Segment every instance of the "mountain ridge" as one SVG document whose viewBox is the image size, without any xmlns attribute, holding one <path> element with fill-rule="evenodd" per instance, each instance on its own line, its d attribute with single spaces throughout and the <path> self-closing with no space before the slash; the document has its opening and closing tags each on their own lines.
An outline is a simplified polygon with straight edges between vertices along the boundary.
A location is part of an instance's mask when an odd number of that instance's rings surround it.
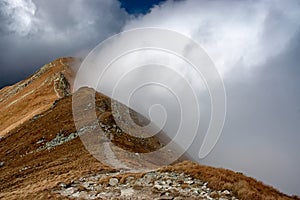
<svg viewBox="0 0 300 200">
<path fill-rule="evenodd" d="M 14 85 L 0 90 L 1 129 L 0 150 L 0 199 L 90 199 L 94 198 L 103 199 L 138 199 L 144 195 L 146 199 L 154 198 L 161 199 L 255 199 L 300 199 L 295 196 L 291 197 L 282 193 L 275 189 L 242 174 L 225 169 L 206 166 L 187 160 L 178 162 L 167 166 L 160 166 L 160 161 L 173 155 L 167 153 L 160 158 L 155 157 L 142 163 L 140 158 L 145 152 L 158 150 L 163 144 L 159 137 L 154 137 L 143 140 L 136 139 L 122 130 L 115 124 L 110 106 L 111 100 L 104 95 L 96 92 L 90 88 L 82 88 L 71 94 L 74 74 L 72 67 L 76 62 L 76 58 L 60 58 L 47 65 L 29 78 Z M 81 98 L 80 105 L 85 109 L 82 117 L 83 127 L 77 131 L 72 113 L 73 105 L 73 94 Z M 100 158 L 90 154 L 80 137 L 89 136 L 91 142 L 102 131 L 104 135 L 102 139 L 108 142 L 95 147 L 95 152 L 101 154 Z M 91 115 L 94 109 L 88 109 L 89 101 L 86 99 L 94 99 L 96 108 L 97 123 L 101 126 L 96 126 L 92 120 Z M 130 165 L 135 170 L 129 170 L 117 163 L 113 163 L 117 168 L 108 164 L 117 161 Z M 110 153 L 103 152 L 109 144 Z M 149 170 L 138 170 L 158 166 Z M 128 150 L 134 154 L 125 154 Z M 126 150 L 120 152 L 118 148 Z M 32 104 L 34 109 L 31 111 Z"/>
<path fill-rule="evenodd" d="M 4 135 L 15 127 L 37 114 L 49 108 L 55 100 L 71 93 L 71 86 L 74 73 L 68 65 L 75 61 L 75 58 L 60 58 L 44 66 L 31 76 L 24 80 L 17 83 L 12 86 L 8 86 L 0 90 L 0 117 L 2 120 L 0 126 L 0 136 Z"/>
</svg>

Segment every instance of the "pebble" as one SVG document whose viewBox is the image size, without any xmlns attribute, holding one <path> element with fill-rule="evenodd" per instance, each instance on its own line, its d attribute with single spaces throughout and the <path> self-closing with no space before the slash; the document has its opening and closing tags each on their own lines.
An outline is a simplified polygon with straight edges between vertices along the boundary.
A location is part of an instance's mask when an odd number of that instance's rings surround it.
<svg viewBox="0 0 300 200">
<path fill-rule="evenodd" d="M 58 185 L 62 188 L 66 188 L 67 186 L 67 184 L 65 183 L 61 183 Z"/>
<path fill-rule="evenodd" d="M 131 196 L 134 192 L 135 191 L 131 188 L 129 188 L 121 190 L 121 196 Z"/>
<path fill-rule="evenodd" d="M 155 187 L 153 188 L 160 190 L 164 187 L 162 186 L 157 184 L 153 186 Z"/>
<path fill-rule="evenodd" d="M 77 197 L 78 198 L 80 194 L 80 192 L 75 192 L 77 193 L 73 193 L 72 197 L 76 197 L 75 198 Z"/>
<path fill-rule="evenodd" d="M 111 178 L 109 181 L 109 185 L 114 186 L 116 186 L 118 183 L 118 179 L 116 178 Z"/>
<path fill-rule="evenodd" d="M 230 195 L 230 192 L 228 190 L 224 190 L 222 193 L 226 195 Z"/>
</svg>

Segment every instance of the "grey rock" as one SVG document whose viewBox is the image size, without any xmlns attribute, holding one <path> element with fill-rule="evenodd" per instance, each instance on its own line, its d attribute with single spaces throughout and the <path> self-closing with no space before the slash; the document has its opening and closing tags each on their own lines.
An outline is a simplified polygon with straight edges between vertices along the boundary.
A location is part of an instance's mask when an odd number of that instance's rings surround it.
<svg viewBox="0 0 300 200">
<path fill-rule="evenodd" d="M 230 195 L 230 192 L 228 190 L 224 190 L 222 193 L 226 195 Z"/>
<path fill-rule="evenodd" d="M 94 184 L 94 182 L 88 181 L 89 182 L 85 182 L 81 185 L 87 189 L 91 189 L 93 184 Z"/>
<path fill-rule="evenodd" d="M 89 199 L 90 196 L 89 195 L 86 191 L 81 191 L 79 194 L 78 198 L 85 199 Z"/>
<path fill-rule="evenodd" d="M 109 185 L 114 186 L 116 186 L 118 183 L 119 182 L 117 178 L 111 178 L 109 181 Z"/>
<path fill-rule="evenodd" d="M 73 193 L 71 196 L 76 198 L 77 197 L 78 198 L 80 194 L 80 192 L 75 192 L 77 193 Z"/>
<path fill-rule="evenodd" d="M 166 183 L 167 185 L 171 185 L 172 181 L 171 180 L 167 180 Z"/>
<path fill-rule="evenodd" d="M 61 184 L 60 182 L 59 186 L 62 188 L 66 188 L 67 186 L 67 184 L 62 182 Z"/>
<path fill-rule="evenodd" d="M 173 199 L 177 200 L 184 199 L 203 199 L 212 200 L 215 198 L 225 200 L 237 200 L 230 191 L 216 191 L 211 189 L 202 181 L 188 176 L 183 173 L 181 174 L 174 172 L 160 172 L 154 171 L 146 173 L 142 178 L 136 178 L 133 176 L 126 177 L 125 183 L 120 184 L 118 179 L 114 177 L 122 173 L 120 170 L 117 172 L 111 172 L 95 174 L 92 174 L 73 181 L 70 186 L 65 186 L 62 182 L 59 191 L 55 191 L 55 192 L 67 197 L 78 199 L 95 199 L 99 198 L 110 199 Z M 108 187 L 106 184 L 102 185 L 98 181 L 109 176 Z M 179 182 L 184 182 L 190 185 L 189 186 L 183 188 Z M 83 185 L 87 189 L 83 191 L 78 191 Z"/>
<path fill-rule="evenodd" d="M 185 200 L 185 198 L 181 197 L 176 197 L 172 200 Z"/>
<path fill-rule="evenodd" d="M 184 182 L 184 183 L 189 184 L 193 184 L 195 182 L 191 180 L 187 180 L 185 181 Z"/>
<path fill-rule="evenodd" d="M 132 188 L 128 188 L 126 189 L 122 189 L 121 192 L 121 196 L 132 196 L 134 194 L 134 190 Z"/>
<path fill-rule="evenodd" d="M 70 187 L 65 190 L 68 191 L 71 193 L 73 193 L 77 191 L 77 189 L 73 187 Z"/>
<path fill-rule="evenodd" d="M 153 187 L 156 189 L 160 190 L 164 187 L 158 184 L 155 184 Z"/>
</svg>

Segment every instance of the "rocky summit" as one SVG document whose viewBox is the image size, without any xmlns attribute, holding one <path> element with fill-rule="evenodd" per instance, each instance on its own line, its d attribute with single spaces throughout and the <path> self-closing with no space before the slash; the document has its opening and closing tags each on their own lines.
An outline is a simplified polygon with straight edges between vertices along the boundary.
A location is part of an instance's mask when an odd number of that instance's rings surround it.
<svg viewBox="0 0 300 200">
<path fill-rule="evenodd" d="M 284 200 L 299 199 L 298 197 L 286 195 L 277 190 L 241 173 L 235 172 L 225 169 L 202 165 L 189 160 L 188 156 L 184 155 L 171 164 L 163 164 L 168 160 L 177 155 L 170 149 L 162 150 L 159 155 L 154 154 L 146 159 L 144 154 L 161 149 L 170 139 L 162 132 L 154 136 L 142 138 L 135 137 L 128 133 L 137 131 L 132 124 L 133 121 L 143 124 L 147 121 L 143 116 L 119 103 L 118 113 L 113 113 L 112 109 L 113 101 L 108 97 L 87 87 L 81 88 L 72 94 L 74 72 L 79 60 L 74 58 L 59 58 L 43 67 L 30 77 L 12 86 L 0 89 L 0 199 L 130 199 L 207 199 L 232 200 L 236 199 L 247 200 L 265 200 L 280 199 Z M 122 128 L 114 121 L 114 116 L 121 116 L 129 109 L 132 121 L 122 121 L 126 128 Z M 79 115 L 75 120 L 72 112 L 75 106 L 81 109 Z M 80 101 L 74 102 L 74 97 Z"/>
</svg>

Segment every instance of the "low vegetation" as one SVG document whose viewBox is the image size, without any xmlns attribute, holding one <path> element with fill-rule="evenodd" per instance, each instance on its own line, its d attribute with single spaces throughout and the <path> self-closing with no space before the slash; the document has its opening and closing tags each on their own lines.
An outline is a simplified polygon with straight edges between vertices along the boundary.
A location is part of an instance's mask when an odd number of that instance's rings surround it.
<svg viewBox="0 0 300 200">
<path fill-rule="evenodd" d="M 244 200 L 272 200 L 276 199 L 281 200 L 287 200 L 289 199 L 300 200 L 300 198 L 296 196 L 291 197 L 282 193 L 275 189 L 269 186 L 264 185 L 263 183 L 252 178 L 246 176 L 241 173 L 237 173 L 230 170 L 220 168 L 216 168 L 202 165 L 189 161 L 185 161 L 171 166 L 167 166 L 161 169 L 161 171 L 178 171 L 186 173 L 194 177 L 202 180 L 208 182 L 208 186 L 213 189 L 218 190 L 229 190 L 233 192 L 239 199 Z"/>
</svg>

